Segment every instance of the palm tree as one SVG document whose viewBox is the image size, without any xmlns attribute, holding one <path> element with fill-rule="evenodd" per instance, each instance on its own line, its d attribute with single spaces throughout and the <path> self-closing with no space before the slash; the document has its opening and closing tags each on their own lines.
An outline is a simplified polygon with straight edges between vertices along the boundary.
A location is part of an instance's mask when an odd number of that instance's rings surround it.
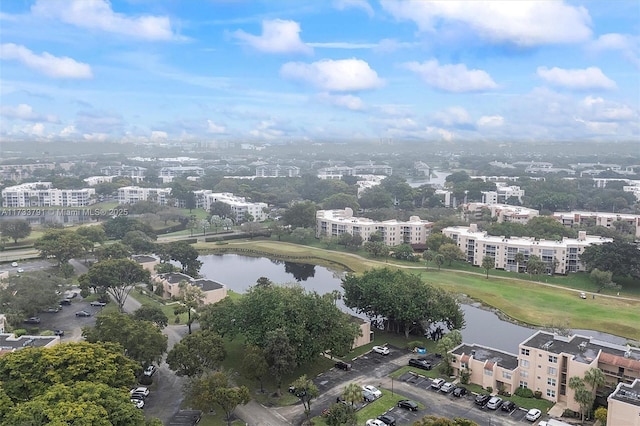
<svg viewBox="0 0 640 426">
<path fill-rule="evenodd" d="M 523 253 L 519 252 L 518 251 L 515 255 L 514 259 L 517 265 L 517 272 L 520 272 L 520 264 L 525 262 L 525 257 Z"/>
<path fill-rule="evenodd" d="M 361 387 L 356 383 L 351 383 L 345 387 L 341 395 L 344 400 L 345 401 L 350 403 L 352 407 L 358 402 L 362 401 L 363 396 Z"/>
<path fill-rule="evenodd" d="M 598 387 L 602 386 L 606 383 L 606 379 L 603 371 L 598 368 L 591 368 L 585 372 L 584 378 L 584 382 L 591 387 L 594 393 Z"/>
</svg>

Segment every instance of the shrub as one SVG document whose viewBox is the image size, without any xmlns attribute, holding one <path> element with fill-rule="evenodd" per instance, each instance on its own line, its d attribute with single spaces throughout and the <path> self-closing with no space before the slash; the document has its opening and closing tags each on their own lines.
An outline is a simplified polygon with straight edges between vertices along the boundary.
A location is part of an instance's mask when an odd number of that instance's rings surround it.
<svg viewBox="0 0 640 426">
<path fill-rule="evenodd" d="M 565 409 L 562 414 L 562 417 L 571 418 L 580 418 L 580 413 L 574 411 L 569 409 Z"/>
<path fill-rule="evenodd" d="M 424 342 L 417 340 L 416 340 L 408 343 L 407 344 L 407 349 L 411 351 L 412 351 L 417 347 L 424 347 Z"/>
<path fill-rule="evenodd" d="M 532 390 L 528 388 L 524 388 L 520 387 L 515 391 L 515 395 L 520 397 L 527 398 L 532 398 L 533 396 L 533 392 Z"/>
<path fill-rule="evenodd" d="M 467 369 L 464 369 L 460 371 L 460 380 L 462 384 L 469 384 L 470 379 L 471 375 L 471 370 Z"/>
<path fill-rule="evenodd" d="M 179 324 L 180 323 L 180 319 L 179 315 L 176 315 L 174 319 L 174 323 L 177 324 Z"/>
<path fill-rule="evenodd" d="M 492 393 L 493 392 L 493 388 L 491 386 L 487 386 L 486 389 L 488 393 Z"/>
<path fill-rule="evenodd" d="M 534 393 L 534 397 L 537 399 L 541 399 L 542 395 L 542 392 L 540 391 L 535 391 Z"/>
<path fill-rule="evenodd" d="M 83 299 L 84 298 L 88 297 L 90 294 L 90 293 L 89 289 L 85 288 L 83 288 L 82 290 L 81 288 L 80 295 Z"/>
<path fill-rule="evenodd" d="M 23 335 L 27 334 L 27 330 L 25 329 L 15 329 L 13 333 L 14 333 L 15 337 L 19 337 Z"/>
</svg>

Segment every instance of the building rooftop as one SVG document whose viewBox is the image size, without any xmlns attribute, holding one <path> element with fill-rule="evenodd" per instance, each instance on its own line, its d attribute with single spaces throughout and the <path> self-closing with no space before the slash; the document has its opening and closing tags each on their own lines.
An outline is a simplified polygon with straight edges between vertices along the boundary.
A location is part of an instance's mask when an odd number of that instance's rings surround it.
<svg viewBox="0 0 640 426">
<path fill-rule="evenodd" d="M 224 285 L 220 283 L 211 280 L 205 279 L 198 279 L 192 281 L 192 285 L 195 285 L 199 287 L 204 291 L 209 291 L 216 290 L 224 288 Z"/>
<path fill-rule="evenodd" d="M 607 362 L 614 364 L 624 363 L 626 359 L 630 362 L 640 362 L 640 349 L 623 346 L 597 340 L 590 337 L 575 335 L 568 337 L 556 335 L 543 331 L 539 331 L 522 343 L 522 346 L 529 347 L 533 347 L 557 354 L 565 353 L 573 355 L 576 361 L 589 364 L 602 353 L 611 355 L 607 357 Z"/>
<path fill-rule="evenodd" d="M 178 284 L 182 281 L 192 282 L 193 278 L 185 274 L 184 274 L 177 272 L 171 272 L 173 273 L 168 273 L 160 274 L 159 277 L 164 280 L 171 284 Z"/>
<path fill-rule="evenodd" d="M 633 405 L 640 406 L 640 379 L 635 379 L 631 385 L 623 383 L 619 383 L 616 389 L 607 399 L 615 399 Z"/>
<path fill-rule="evenodd" d="M 518 359 L 516 355 L 499 350 L 475 344 L 469 344 L 463 343 L 450 352 L 457 355 L 471 355 L 475 360 L 484 361 L 494 364 L 498 364 L 499 366 L 509 370 L 514 370 L 518 365 Z"/>
<path fill-rule="evenodd" d="M 155 257 L 147 255 L 133 255 L 131 256 L 133 260 L 139 263 L 145 263 L 154 262 L 160 260 Z"/>
<path fill-rule="evenodd" d="M 56 336 L 32 336 L 24 335 L 16 338 L 13 334 L 3 333 L 0 336 L 0 351 L 3 350 L 11 351 L 24 348 L 25 347 L 43 347 L 60 338 Z"/>
</svg>

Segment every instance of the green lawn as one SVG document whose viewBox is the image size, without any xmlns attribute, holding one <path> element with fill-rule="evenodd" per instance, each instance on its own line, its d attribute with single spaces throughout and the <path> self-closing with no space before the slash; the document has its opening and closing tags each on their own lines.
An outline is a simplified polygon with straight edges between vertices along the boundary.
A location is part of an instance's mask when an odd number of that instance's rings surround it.
<svg viewBox="0 0 640 426">
<path fill-rule="evenodd" d="M 169 324 L 176 324 L 174 310 L 177 305 L 171 304 L 172 305 L 160 303 L 160 298 L 154 295 L 150 294 L 147 289 L 143 289 L 138 287 L 129 293 L 129 297 L 133 297 L 135 299 L 143 305 L 155 305 L 160 307 L 165 314 L 169 320 Z M 179 324 L 186 324 L 188 320 L 187 312 L 179 315 L 180 320 Z"/>
<path fill-rule="evenodd" d="M 527 409 L 536 408 L 540 410 L 544 413 L 547 413 L 550 408 L 555 404 L 544 399 L 529 398 L 525 398 L 513 395 L 509 397 L 501 397 L 505 400 L 510 400 L 517 404 L 520 407 Z"/>
</svg>

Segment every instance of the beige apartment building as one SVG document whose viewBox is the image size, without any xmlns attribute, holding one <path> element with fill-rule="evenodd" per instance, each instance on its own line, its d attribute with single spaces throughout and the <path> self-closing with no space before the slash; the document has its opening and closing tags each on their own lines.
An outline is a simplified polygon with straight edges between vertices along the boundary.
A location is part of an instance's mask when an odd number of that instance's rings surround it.
<svg viewBox="0 0 640 426">
<path fill-rule="evenodd" d="M 212 304 L 224 299 L 227 295 L 227 288 L 223 284 L 207 279 L 195 279 L 185 274 L 179 273 L 165 273 L 152 276 L 152 280 L 163 287 L 163 297 L 168 299 L 180 297 L 181 290 L 180 285 L 183 282 L 193 286 L 198 287 L 203 291 L 204 299 L 204 304 Z"/>
<path fill-rule="evenodd" d="M 564 274 L 586 270 L 584 266 L 580 261 L 580 257 L 585 248 L 593 244 L 601 244 L 614 241 L 612 239 L 598 236 L 588 236 L 585 231 L 580 231 L 578 238 L 564 238 L 560 240 L 537 240 L 531 237 L 515 237 L 507 238 L 500 236 L 492 236 L 483 231 L 479 231 L 474 223 L 467 227 L 457 226 L 444 228 L 441 233 L 454 240 L 465 256 L 466 261 L 476 266 L 481 266 L 483 257 L 488 256 L 495 258 L 495 268 L 510 271 L 525 271 L 526 261 L 531 255 L 538 255 L 547 266 L 547 273 Z M 525 256 L 525 262 L 521 264 L 516 263 L 515 256 L 520 252 Z M 551 271 L 555 258 L 556 268 Z"/>
<path fill-rule="evenodd" d="M 118 200 L 119 204 L 134 204 L 141 201 L 152 201 L 165 206 L 171 195 L 171 188 L 150 188 L 134 186 L 126 186 L 118 189 Z"/>
<path fill-rule="evenodd" d="M 591 368 L 599 368 L 605 375 L 607 383 L 596 392 L 602 395 L 609 395 L 621 382 L 630 386 L 640 380 L 640 349 L 608 343 L 589 337 L 577 335 L 566 337 L 542 331 L 538 331 L 519 345 L 517 355 L 478 345 L 462 344 L 450 351 L 454 357 L 452 364 L 456 375 L 466 368 L 471 370 L 470 382 L 486 388 L 490 386 L 495 391 L 501 388 L 512 394 L 519 386 L 541 392 L 543 398 L 554 402 L 574 411 L 579 411 L 579 406 L 574 400 L 574 392 L 568 385 L 570 377 L 584 377 L 584 373 Z"/>
<path fill-rule="evenodd" d="M 493 204 L 472 202 L 465 204 L 462 207 L 463 213 L 466 218 L 473 220 L 480 220 L 482 217 L 483 211 L 489 211 L 491 215 L 491 218 L 495 218 L 498 223 L 511 222 L 525 224 L 534 217 L 539 216 L 539 210 L 505 204 Z"/>
<path fill-rule="evenodd" d="M 571 227 L 574 225 L 583 225 L 602 226 L 608 228 L 614 228 L 616 222 L 625 222 L 634 227 L 635 231 L 635 237 L 640 239 L 640 215 L 599 212 L 576 211 L 569 212 L 557 212 L 553 214 L 553 217 L 567 227 Z"/>
<path fill-rule="evenodd" d="M 619 383 L 615 390 L 607 399 L 608 403 L 607 420 L 608 425 L 640 426 L 640 379 L 636 379 L 632 384 Z"/>
<path fill-rule="evenodd" d="M 352 208 L 346 208 L 342 210 L 321 210 L 316 213 L 316 238 L 336 237 L 346 233 L 362 237 L 363 241 L 367 241 L 373 233 L 380 233 L 386 246 L 395 246 L 403 244 L 424 244 L 431 231 L 433 223 L 425 220 L 421 220 L 418 216 L 411 216 L 408 222 L 392 220 L 377 222 L 367 218 L 354 217 Z"/>
</svg>

